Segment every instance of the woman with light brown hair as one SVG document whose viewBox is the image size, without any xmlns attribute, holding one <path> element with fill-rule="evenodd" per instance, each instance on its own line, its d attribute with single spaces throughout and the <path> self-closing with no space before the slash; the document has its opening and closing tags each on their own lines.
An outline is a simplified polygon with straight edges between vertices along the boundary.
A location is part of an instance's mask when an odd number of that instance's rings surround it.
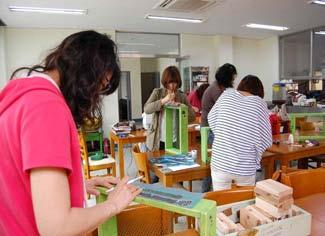
<svg viewBox="0 0 325 236">
<path fill-rule="evenodd" d="M 179 90 L 182 84 L 181 77 L 178 68 L 174 66 L 168 66 L 164 71 L 161 80 L 162 88 L 155 88 L 147 101 L 144 106 L 144 112 L 147 114 L 153 114 L 152 118 L 152 122 L 149 126 L 147 131 L 147 135 L 146 144 L 148 150 L 152 151 L 162 149 L 164 149 L 165 139 L 165 132 L 164 128 L 165 121 L 164 106 L 170 104 L 175 104 L 179 103 L 184 104 L 188 106 L 188 118 L 189 122 L 195 121 L 195 113 L 188 101 L 186 96 L 183 92 Z"/>
</svg>

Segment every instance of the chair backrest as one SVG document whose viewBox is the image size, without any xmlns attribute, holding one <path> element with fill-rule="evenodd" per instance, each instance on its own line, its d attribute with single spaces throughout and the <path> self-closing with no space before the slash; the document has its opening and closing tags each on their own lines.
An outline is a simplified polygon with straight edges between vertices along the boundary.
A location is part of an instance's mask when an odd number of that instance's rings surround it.
<svg viewBox="0 0 325 236">
<path fill-rule="evenodd" d="M 245 187 L 233 187 L 232 189 L 219 191 L 209 192 L 205 193 L 204 196 L 205 199 L 216 201 L 217 205 L 223 205 L 235 202 L 247 200 L 255 198 L 254 189 L 255 188 L 251 186 Z"/>
<path fill-rule="evenodd" d="M 89 162 L 89 157 L 86 143 L 85 139 L 85 135 L 83 131 L 80 128 L 78 131 L 78 136 L 80 148 L 80 151 L 83 164 L 84 171 L 85 177 L 86 179 L 90 179 Z"/>
<path fill-rule="evenodd" d="M 148 184 L 151 183 L 150 172 L 150 167 L 149 165 L 147 153 L 144 153 L 140 152 L 140 149 L 138 144 L 134 145 L 133 146 L 132 153 L 134 157 L 138 170 L 138 174 L 142 176 L 141 182 L 148 183 Z"/>
<path fill-rule="evenodd" d="M 282 183 L 292 187 L 293 189 L 293 198 L 295 199 L 300 198 L 314 194 L 321 193 L 325 193 L 325 168 L 317 168 L 319 169 L 304 170 L 287 173 L 282 173 L 281 180 Z"/>
<path fill-rule="evenodd" d="M 303 169 L 291 168 L 292 167 L 282 166 L 281 169 L 278 170 L 274 172 L 272 176 L 272 180 L 279 181 L 277 182 L 282 182 L 283 177 L 287 174 L 290 173 L 300 171 L 304 170 Z"/>
<path fill-rule="evenodd" d="M 166 211 L 161 209 L 140 204 L 138 205 L 130 206 L 117 215 L 117 221 L 118 235 L 121 236 L 130 236 L 128 235 L 137 236 L 149 235 L 152 236 L 159 236 L 171 233 L 173 231 L 172 218 L 172 213 Z"/>
</svg>

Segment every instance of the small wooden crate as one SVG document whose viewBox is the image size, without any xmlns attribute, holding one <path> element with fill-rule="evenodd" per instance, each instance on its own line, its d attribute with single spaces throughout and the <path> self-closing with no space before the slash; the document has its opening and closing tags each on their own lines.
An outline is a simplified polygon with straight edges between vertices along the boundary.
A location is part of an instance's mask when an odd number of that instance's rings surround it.
<svg viewBox="0 0 325 236">
<path fill-rule="evenodd" d="M 251 236 L 249 235 L 260 236 L 303 236 L 310 235 L 311 231 L 311 214 L 300 208 L 294 205 L 291 208 L 297 212 L 301 212 L 301 214 L 285 219 L 262 225 L 243 231 L 224 235 L 217 230 L 217 235 L 220 236 Z M 239 221 L 239 210 L 249 205 L 255 204 L 255 199 L 250 200 L 228 204 L 217 207 L 217 213 L 221 212 L 225 212 L 235 223 Z"/>
</svg>

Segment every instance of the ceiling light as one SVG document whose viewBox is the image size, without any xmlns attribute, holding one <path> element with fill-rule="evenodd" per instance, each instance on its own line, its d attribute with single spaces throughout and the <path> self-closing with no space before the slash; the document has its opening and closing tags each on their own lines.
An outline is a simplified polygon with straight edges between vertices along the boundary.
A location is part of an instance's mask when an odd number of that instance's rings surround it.
<svg viewBox="0 0 325 236">
<path fill-rule="evenodd" d="M 290 29 L 287 27 L 280 26 L 266 25 L 261 24 L 249 23 L 251 24 L 247 24 L 246 27 L 253 28 L 263 29 L 272 30 L 282 31 Z"/>
<path fill-rule="evenodd" d="M 125 42 L 127 43 L 117 43 L 120 45 L 125 45 L 140 46 L 155 46 L 155 44 L 147 43 L 131 43 Z"/>
<path fill-rule="evenodd" d="M 185 18 L 172 17 L 160 16 L 148 15 L 144 18 L 149 19 L 165 20 L 176 21 L 191 23 L 201 23 L 204 21 L 201 19 Z"/>
<path fill-rule="evenodd" d="M 119 53 L 140 53 L 140 51 L 125 51 L 121 50 L 123 51 L 119 51 Z"/>
<path fill-rule="evenodd" d="M 87 14 L 87 10 L 75 9 L 71 9 L 53 8 L 47 8 L 29 7 L 11 6 L 8 7 L 10 11 L 19 12 L 31 12 L 38 13 L 57 14 L 66 14 L 79 15 L 83 15 Z"/>
<path fill-rule="evenodd" d="M 316 31 L 315 34 L 320 35 L 325 35 L 325 31 Z"/>
<path fill-rule="evenodd" d="M 325 5 L 325 1 L 323 0 L 314 0 L 307 2 L 310 4 L 314 4 Z"/>
</svg>

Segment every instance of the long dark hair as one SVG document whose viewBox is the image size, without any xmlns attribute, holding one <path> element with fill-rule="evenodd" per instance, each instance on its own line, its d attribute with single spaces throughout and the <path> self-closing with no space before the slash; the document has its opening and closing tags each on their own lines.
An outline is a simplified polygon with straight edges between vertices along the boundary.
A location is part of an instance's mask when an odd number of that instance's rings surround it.
<svg viewBox="0 0 325 236">
<path fill-rule="evenodd" d="M 12 79 L 19 70 L 27 69 L 29 76 L 33 71 L 42 72 L 56 70 L 59 72 L 60 80 L 60 89 L 68 105 L 77 124 L 82 124 L 83 118 L 90 118 L 96 116 L 101 116 L 101 95 L 108 95 L 113 93 L 118 87 L 121 73 L 119 63 L 116 44 L 105 34 L 101 34 L 93 30 L 89 30 L 73 34 L 64 39 L 61 44 L 50 53 L 44 60 L 42 64 L 31 67 L 22 67 L 13 72 Z M 109 74 L 113 75 L 106 85 L 105 82 Z"/>
</svg>

